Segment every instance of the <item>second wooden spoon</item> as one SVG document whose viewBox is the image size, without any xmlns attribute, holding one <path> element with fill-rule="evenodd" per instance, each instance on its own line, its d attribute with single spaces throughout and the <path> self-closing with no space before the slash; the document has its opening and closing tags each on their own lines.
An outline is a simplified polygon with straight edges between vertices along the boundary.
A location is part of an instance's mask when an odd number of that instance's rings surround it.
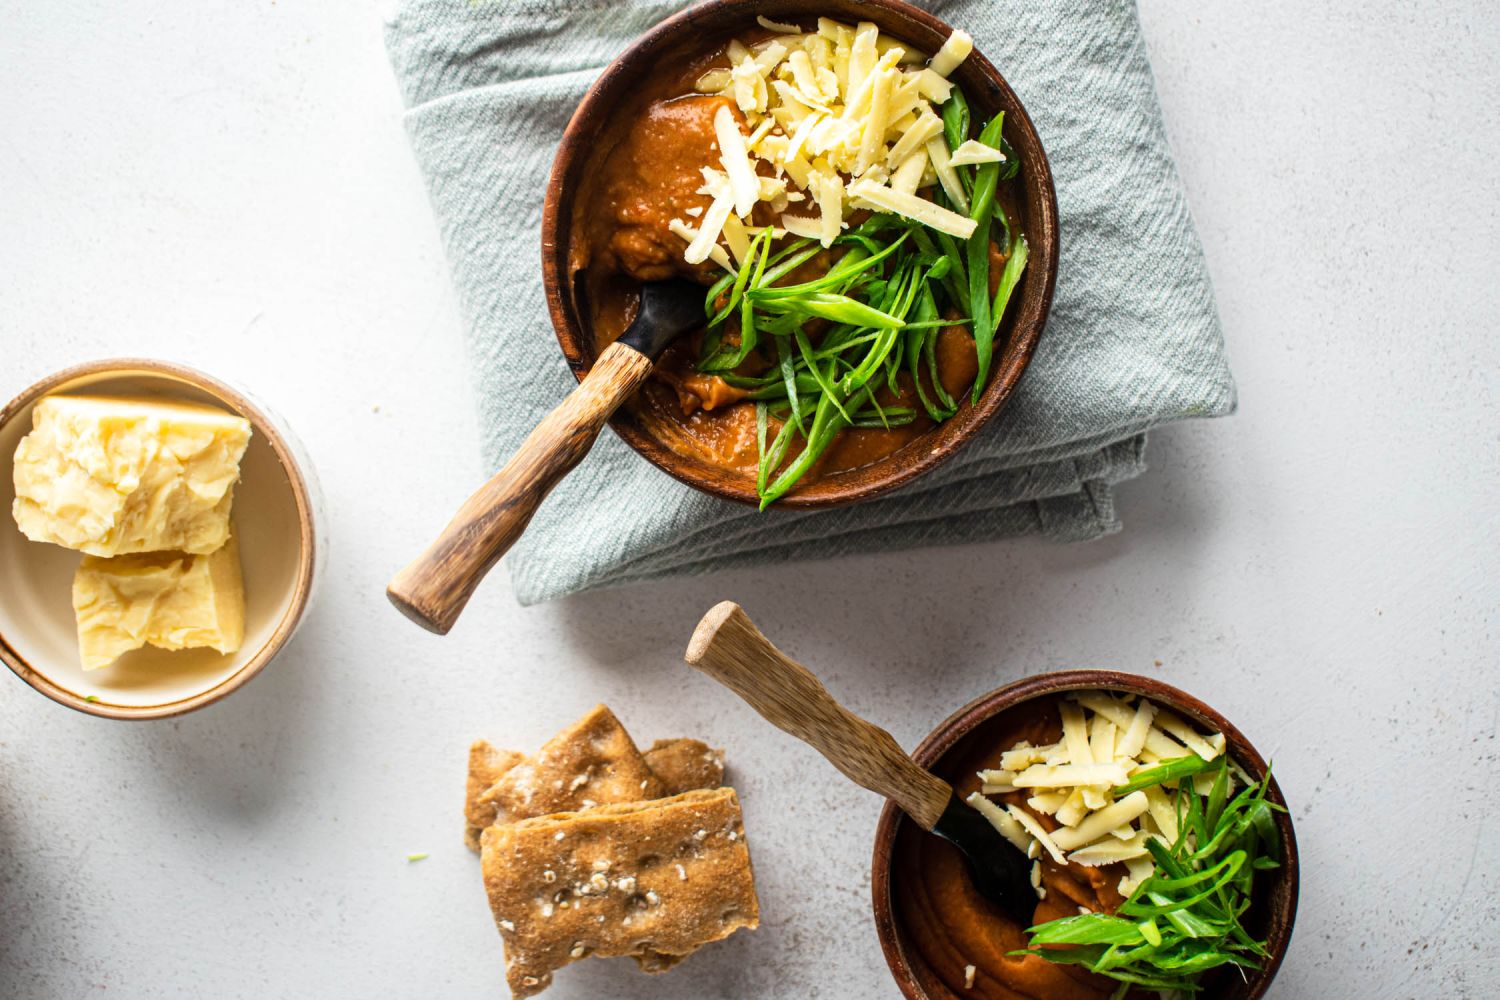
<svg viewBox="0 0 1500 1000">
<path fill-rule="evenodd" d="M 782 654 L 757 628 L 737 603 L 725 601 L 708 611 L 695 630 L 685 657 L 688 663 L 733 690 L 775 726 L 812 746 L 852 781 L 893 801 L 920 827 L 952 843 L 964 856 L 973 884 L 986 898 L 1006 909 L 1023 926 L 1030 924 L 1036 902 L 1025 857 L 980 814 L 958 798 L 950 784 L 915 764 L 888 732 L 854 715 L 837 702 L 809 670 Z"/>
</svg>

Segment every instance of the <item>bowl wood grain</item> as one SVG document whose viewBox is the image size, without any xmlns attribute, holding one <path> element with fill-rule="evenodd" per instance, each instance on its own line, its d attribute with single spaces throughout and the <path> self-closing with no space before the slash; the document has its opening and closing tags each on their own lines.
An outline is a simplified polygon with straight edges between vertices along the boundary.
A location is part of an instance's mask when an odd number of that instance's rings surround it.
<svg viewBox="0 0 1500 1000">
<path fill-rule="evenodd" d="M 1029 677 L 986 694 L 963 707 L 934 729 L 912 754 L 918 763 L 950 781 L 961 780 L 959 760 L 990 744 L 1005 715 L 1022 704 L 1078 690 L 1102 690 L 1138 694 L 1226 737 L 1229 756 L 1257 781 L 1267 773 L 1266 762 L 1246 737 L 1228 719 L 1192 695 L 1154 678 L 1107 670 L 1070 670 Z M 906 876 L 895 859 L 909 853 L 923 834 L 897 809 L 887 803 L 878 824 L 872 866 L 872 888 L 875 923 L 885 957 L 900 990 L 908 1000 L 976 1000 L 987 995 L 981 985 L 960 993 L 949 987 L 937 967 L 962 961 L 957 949 L 932 933 L 933 923 L 905 910 L 897 900 L 917 898 L 898 882 Z M 1256 890 L 1260 895 L 1248 916 L 1251 928 L 1267 940 L 1270 957 L 1259 971 L 1249 971 L 1245 980 L 1229 974 L 1209 981 L 1204 1000 L 1256 1000 L 1264 995 L 1283 961 L 1293 931 L 1299 891 L 1298 851 L 1290 813 L 1275 814 L 1283 846 L 1283 867 L 1262 875 Z M 1272 777 L 1268 798 L 1279 806 L 1287 805 L 1280 789 Z"/>
<path fill-rule="evenodd" d="M 932 54 L 954 30 L 935 16 L 899 0 L 708 0 L 658 24 L 606 68 L 572 116 L 556 155 L 545 197 L 542 230 L 543 275 L 550 314 L 562 350 L 575 375 L 581 379 L 594 363 L 596 347 L 582 282 L 571 266 L 575 216 L 582 210 L 593 168 L 614 147 L 613 133 L 638 92 L 660 66 L 675 66 L 700 57 L 728 38 L 757 30 L 756 15 L 784 22 L 812 23 L 818 16 L 875 23 L 885 33 Z M 975 436 L 1007 403 L 1033 355 L 1050 309 L 1057 273 L 1059 241 L 1056 198 L 1050 169 L 1041 140 L 1019 98 L 985 55 L 976 49 L 954 73 L 980 122 L 1005 111 L 1005 135 L 1019 155 L 1020 227 L 1030 243 L 1031 257 L 1001 333 L 991 380 L 975 406 L 966 402 L 958 414 L 895 453 L 862 468 L 832 474 L 803 485 L 776 503 L 777 508 L 831 508 L 871 499 L 907 483 L 944 462 Z M 645 458 L 682 482 L 723 499 L 758 504 L 753 478 L 671 449 L 626 407 L 610 421 L 616 433 Z"/>
</svg>

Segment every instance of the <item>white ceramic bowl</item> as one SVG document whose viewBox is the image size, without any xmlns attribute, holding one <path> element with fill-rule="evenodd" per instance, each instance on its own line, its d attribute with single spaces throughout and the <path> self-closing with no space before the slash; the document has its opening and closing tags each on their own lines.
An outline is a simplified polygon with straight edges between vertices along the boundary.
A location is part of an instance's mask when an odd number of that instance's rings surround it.
<svg viewBox="0 0 1500 1000">
<path fill-rule="evenodd" d="M 120 719 L 147 719 L 178 715 L 212 703 L 237 689 L 262 669 L 291 638 L 310 602 L 321 561 L 316 489 L 294 439 L 272 414 L 242 391 L 187 367 L 155 360 L 116 359 L 89 363 L 50 376 L 29 387 L 0 412 L 0 657 L 22 680 L 59 703 L 92 715 Z M 31 430 L 33 406 L 42 396 L 72 393 L 162 397 L 215 404 L 249 419 L 254 433 L 243 459 L 233 507 L 235 530 L 239 537 L 246 599 L 245 637 L 240 651 L 229 655 L 206 649 L 170 652 L 149 646 L 127 654 L 110 667 L 85 672 L 79 658 L 70 584 L 81 553 L 54 545 L 30 541 L 19 531 L 10 512 L 14 498 L 13 463 L 18 441 Z"/>
</svg>

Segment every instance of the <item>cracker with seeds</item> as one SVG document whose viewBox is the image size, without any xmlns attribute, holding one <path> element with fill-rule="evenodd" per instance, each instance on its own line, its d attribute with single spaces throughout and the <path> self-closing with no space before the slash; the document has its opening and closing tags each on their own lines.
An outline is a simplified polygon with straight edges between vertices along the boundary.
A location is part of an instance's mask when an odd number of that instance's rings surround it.
<svg viewBox="0 0 1500 1000">
<path fill-rule="evenodd" d="M 660 782 L 663 795 L 674 795 L 688 790 L 717 788 L 724 782 L 724 752 L 698 740 L 679 738 L 657 741 L 641 756 Z M 489 793 L 503 775 L 526 758 L 519 752 L 495 748 L 485 740 L 478 740 L 470 748 L 464 811 L 466 824 L 465 843 L 472 851 L 479 852 L 481 830 L 497 822 L 498 800 Z"/>
<path fill-rule="evenodd" d="M 602 704 L 548 741 L 535 756 L 523 759 L 509 770 L 478 800 L 481 807 L 494 809 L 494 822 L 503 823 L 663 795 L 662 785 L 614 714 Z"/>
<path fill-rule="evenodd" d="M 758 904 L 737 795 L 732 788 L 690 791 L 670 798 L 601 806 L 587 810 L 491 826 L 482 835 L 482 863 L 485 885 L 496 923 L 505 942 L 507 980 L 515 998 L 530 997 L 549 986 L 554 970 L 586 956 L 648 956 L 647 969 L 664 959 L 669 964 L 706 943 L 722 939 L 738 929 L 758 927 Z"/>
<path fill-rule="evenodd" d="M 481 739 L 474 742 L 469 751 L 464 814 L 466 823 L 465 842 L 472 850 L 479 851 L 479 840 L 482 830 L 495 822 L 496 803 L 480 801 L 486 792 L 507 772 L 524 759 L 524 755 L 515 751 L 500 749 Z"/>
<path fill-rule="evenodd" d="M 720 787 L 723 782 L 725 767 L 723 750 L 712 748 L 702 741 L 684 738 L 657 741 L 643 755 L 647 764 L 661 781 L 666 795 L 673 795 L 696 789 L 710 789 Z"/>
</svg>

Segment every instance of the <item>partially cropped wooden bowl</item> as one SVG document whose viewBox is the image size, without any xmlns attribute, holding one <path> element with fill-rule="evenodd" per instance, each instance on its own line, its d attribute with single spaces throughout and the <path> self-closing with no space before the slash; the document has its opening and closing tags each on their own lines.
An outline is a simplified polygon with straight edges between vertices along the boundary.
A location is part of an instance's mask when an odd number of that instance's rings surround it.
<svg viewBox="0 0 1500 1000">
<path fill-rule="evenodd" d="M 39 693 L 79 712 L 112 719 L 137 721 L 175 716 L 213 704 L 246 684 L 283 649 L 304 617 L 315 588 L 323 546 L 316 481 L 295 437 L 274 413 L 243 390 L 186 366 L 152 359 L 126 358 L 87 363 L 56 373 L 28 387 L 0 411 L 0 660 Z M 251 422 L 254 434 L 243 459 L 233 505 L 234 530 L 239 539 L 246 600 L 244 641 L 238 652 L 224 655 L 209 648 L 170 652 L 147 646 L 126 654 L 108 668 L 85 672 L 79 659 L 70 585 L 81 554 L 55 545 L 27 540 L 12 519 L 14 453 L 20 440 L 31 429 L 33 408 L 45 395 L 100 394 L 206 403 L 234 412 Z"/>
<path fill-rule="evenodd" d="M 1026 678 L 976 699 L 941 723 L 913 752 L 915 761 L 957 786 L 970 776 L 963 760 L 988 743 L 1006 714 L 1028 702 L 1082 689 L 1122 692 L 1143 696 L 1208 729 L 1225 734 L 1229 756 L 1256 781 L 1265 776 L 1268 765 L 1244 734 L 1222 715 L 1185 691 L 1152 678 L 1106 670 L 1069 670 Z M 978 1000 L 991 995 L 982 973 L 971 990 L 955 989 L 951 984 L 961 975 L 966 959 L 952 943 L 933 931 L 936 922 L 923 917 L 935 912 L 916 883 L 901 884 L 908 876 L 898 861 L 926 849 L 950 850 L 946 845 L 936 844 L 890 803 L 880 815 L 871 870 L 875 922 L 882 949 L 901 993 L 909 1000 Z M 1282 865 L 1257 879 L 1255 900 L 1247 917 L 1247 928 L 1267 941 L 1269 956 L 1259 971 L 1246 970 L 1245 978 L 1222 970 L 1204 983 L 1203 1000 L 1256 1000 L 1265 994 L 1283 961 L 1293 930 L 1299 891 L 1298 851 L 1290 813 L 1275 814 L 1282 845 Z M 1268 799 L 1285 808 L 1285 801 L 1273 777 Z"/>
<path fill-rule="evenodd" d="M 730 37 L 757 30 L 757 14 L 778 21 L 809 23 L 820 16 L 876 23 L 882 31 L 929 53 L 936 52 L 954 28 L 925 11 L 896 0 L 707 0 L 657 25 L 615 60 L 592 86 L 570 121 L 556 156 L 545 198 L 542 232 L 543 273 L 551 318 L 564 354 L 575 375 L 582 380 L 594 361 L 596 349 L 581 277 L 570 264 L 575 214 L 583 209 L 591 167 L 610 152 L 622 109 L 658 67 L 678 65 L 701 56 Z M 979 400 L 898 451 L 870 465 L 822 477 L 793 491 L 776 503 L 779 508 L 816 508 L 840 506 L 867 500 L 893 490 L 941 464 L 976 435 L 1005 406 L 1030 361 L 1048 315 L 1056 279 L 1059 240 L 1056 199 L 1049 165 L 1040 139 L 1022 103 L 991 62 L 976 48 L 952 77 L 964 89 L 978 121 L 1006 112 L 1004 133 L 1019 155 L 1020 227 L 1031 247 L 1029 263 L 1002 330 L 990 381 Z M 627 404 L 610 422 L 617 434 L 645 458 L 680 481 L 714 495 L 751 504 L 759 503 L 752 478 L 674 451 L 649 431 Z"/>
</svg>

